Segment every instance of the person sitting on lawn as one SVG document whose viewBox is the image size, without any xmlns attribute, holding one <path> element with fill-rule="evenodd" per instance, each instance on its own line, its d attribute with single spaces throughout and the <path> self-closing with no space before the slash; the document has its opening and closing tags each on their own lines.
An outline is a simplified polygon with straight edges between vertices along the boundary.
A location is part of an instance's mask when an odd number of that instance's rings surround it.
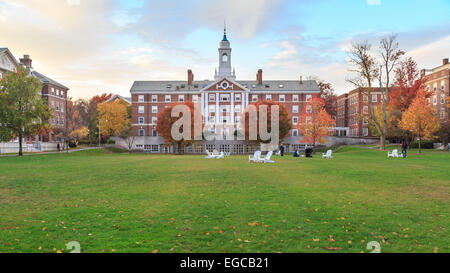
<svg viewBox="0 0 450 273">
<path fill-rule="evenodd" d="M 299 158 L 300 156 L 298 150 L 296 150 L 293 154 L 294 158 Z"/>
</svg>

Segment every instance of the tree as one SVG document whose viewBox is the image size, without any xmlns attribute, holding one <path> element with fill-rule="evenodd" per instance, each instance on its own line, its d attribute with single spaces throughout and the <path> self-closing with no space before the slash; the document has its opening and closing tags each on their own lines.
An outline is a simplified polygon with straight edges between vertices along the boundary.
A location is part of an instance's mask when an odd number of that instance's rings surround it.
<svg viewBox="0 0 450 273">
<path fill-rule="evenodd" d="M 386 142 L 387 118 L 387 108 L 389 93 L 392 87 L 391 78 L 393 71 L 404 54 L 405 53 L 399 49 L 395 34 L 381 40 L 379 50 L 381 57 L 379 68 L 376 58 L 371 55 L 371 46 L 367 41 L 360 43 L 353 43 L 349 54 L 350 58 L 350 62 L 356 68 L 352 71 L 357 73 L 356 79 L 348 80 L 363 91 L 370 98 L 373 91 L 374 82 L 378 80 L 379 86 L 382 93 L 381 99 L 382 105 L 382 118 L 380 119 L 375 116 L 375 108 L 371 99 L 369 99 L 370 118 L 380 137 L 380 149 L 384 151 Z"/>
<path fill-rule="evenodd" d="M 44 128 L 48 125 L 48 121 L 51 116 L 51 112 L 47 108 L 46 100 L 42 99 L 39 93 L 42 89 L 41 82 L 37 78 L 30 75 L 29 69 L 18 67 L 16 73 L 8 72 L 0 81 L 0 135 L 3 141 L 9 141 L 15 137 L 19 137 L 19 156 L 23 156 L 22 145 L 22 141 L 25 136 L 35 136 Z"/>
<path fill-rule="evenodd" d="M 285 107 L 281 104 L 276 102 L 268 101 L 260 101 L 258 102 L 249 104 L 249 105 L 245 111 L 244 115 L 245 127 L 241 129 L 245 128 L 245 140 L 250 141 L 255 141 L 259 143 L 268 143 L 272 140 L 265 140 L 265 141 L 261 138 L 259 125 L 260 112 L 261 109 L 260 106 L 267 107 L 267 132 L 269 132 L 273 135 L 274 133 L 278 133 L 279 144 L 288 136 L 290 131 L 292 128 L 292 122 L 290 118 L 289 114 Z M 279 132 L 272 132 L 272 125 L 271 121 L 272 109 L 275 105 L 279 107 Z M 256 120 L 254 121 L 256 125 L 257 139 L 255 140 L 251 140 L 251 120 L 250 122 L 251 116 L 249 110 L 254 107 L 255 107 Z M 242 132 L 239 133 L 244 136 Z"/>
<path fill-rule="evenodd" d="M 116 102 L 111 102 L 107 103 L 103 103 L 98 106 L 98 116 L 101 123 L 101 128 L 105 135 L 110 136 L 117 136 L 127 128 L 131 122 L 129 118 L 128 112 L 126 106 L 120 103 Z"/>
<path fill-rule="evenodd" d="M 176 147 L 179 154 L 181 154 L 184 147 L 191 144 L 195 141 L 195 130 L 194 126 L 195 122 L 194 116 L 201 117 L 201 113 L 195 113 L 194 103 L 189 101 L 188 102 L 178 103 L 173 104 L 163 110 L 158 116 L 156 129 L 159 135 L 164 138 L 166 143 Z M 172 134 L 172 128 L 174 124 L 180 120 L 180 118 L 189 118 L 182 115 L 179 117 L 172 117 L 172 110 L 178 106 L 184 106 L 189 108 L 190 114 L 190 124 L 191 126 L 189 139 L 183 138 L 177 141 Z M 186 127 L 184 129 L 182 125 L 179 130 L 185 132 Z"/>
<path fill-rule="evenodd" d="M 319 85 L 320 91 L 319 96 L 323 101 L 325 105 L 325 109 L 330 116 L 335 117 L 337 116 L 337 96 L 334 89 L 330 83 L 327 83 L 319 80 Z"/>
<path fill-rule="evenodd" d="M 82 128 L 75 130 L 71 132 L 70 131 L 69 137 L 74 140 L 78 142 L 80 140 L 87 137 L 89 132 L 87 127 L 82 127 Z"/>
<path fill-rule="evenodd" d="M 407 58 L 401 62 L 395 71 L 395 85 L 389 94 L 389 105 L 395 109 L 402 112 L 406 111 L 416 97 L 418 93 L 423 91 L 423 84 L 425 83 L 426 79 L 420 76 L 420 73 L 417 68 L 417 63 L 411 58 Z"/>
<path fill-rule="evenodd" d="M 133 147 L 136 137 L 135 133 L 133 132 L 131 124 L 129 124 L 126 129 L 119 134 L 119 138 L 121 138 L 126 144 L 129 151 L 131 151 Z"/>
<path fill-rule="evenodd" d="M 440 121 L 438 117 L 434 114 L 434 111 L 428 104 L 424 94 L 419 94 L 414 100 L 411 105 L 403 115 L 402 119 L 400 123 L 400 128 L 409 131 L 414 134 L 418 138 L 419 142 L 419 155 L 421 152 L 421 140 L 425 138 L 432 138 L 434 132 L 438 130 L 440 125 Z"/>
<path fill-rule="evenodd" d="M 300 117 L 298 128 L 301 135 L 303 135 L 301 142 L 310 144 L 315 145 L 318 143 L 323 144 L 328 141 L 323 137 L 327 136 L 332 135 L 335 127 L 335 120 L 327 112 L 325 107 L 325 103 L 322 99 L 314 97 L 304 108 Z"/>
</svg>

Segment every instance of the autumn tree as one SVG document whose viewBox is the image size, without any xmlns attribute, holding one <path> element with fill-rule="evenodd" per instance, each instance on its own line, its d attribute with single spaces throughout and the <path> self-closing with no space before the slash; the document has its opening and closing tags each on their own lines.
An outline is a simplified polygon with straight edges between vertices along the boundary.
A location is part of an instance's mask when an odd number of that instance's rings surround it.
<svg viewBox="0 0 450 273">
<path fill-rule="evenodd" d="M 71 131 L 69 134 L 69 138 L 70 138 L 78 142 L 79 141 L 82 139 L 87 137 L 89 133 L 88 128 L 86 127 L 82 127 L 82 128 L 75 130 Z"/>
<path fill-rule="evenodd" d="M 117 136 L 121 134 L 129 125 L 131 121 L 128 113 L 126 105 L 119 102 L 109 102 L 98 105 L 98 117 L 100 121 L 102 131 L 108 136 Z"/>
<path fill-rule="evenodd" d="M 299 133 L 304 136 L 300 142 L 315 145 L 318 143 L 323 144 L 328 141 L 323 137 L 328 136 L 333 134 L 335 126 L 335 120 L 327 112 L 325 106 L 325 102 L 321 99 L 316 97 L 312 97 L 314 98 L 305 106 L 299 119 L 299 126 L 298 124 Z"/>
<path fill-rule="evenodd" d="M 260 128 L 260 120 L 263 116 L 265 109 L 266 109 L 267 124 L 266 122 L 267 133 L 269 133 L 272 135 L 278 134 L 278 141 L 277 145 L 281 143 L 289 134 L 289 133 L 292 128 L 292 122 L 290 118 L 289 114 L 285 107 L 281 104 L 277 102 L 269 101 L 261 101 L 249 104 L 244 113 L 243 118 L 241 121 L 246 126 L 241 126 L 240 135 L 245 136 L 245 140 L 251 142 L 263 143 L 267 143 L 272 142 L 272 139 L 265 139 L 260 133 L 262 128 Z M 275 108 L 273 107 L 278 107 L 279 111 L 278 120 L 278 132 L 273 132 L 272 129 L 273 125 L 271 121 L 272 113 Z M 241 131 L 245 128 L 245 134 Z M 261 124 L 264 123 L 262 119 Z M 254 131 L 255 136 L 252 135 Z"/>
<path fill-rule="evenodd" d="M 395 69 L 395 84 L 389 94 L 389 105 L 395 109 L 402 112 L 408 109 L 412 102 L 416 97 L 418 93 L 423 91 L 423 86 L 426 80 L 424 77 L 421 77 L 420 72 L 417 67 L 417 63 L 411 58 L 408 58 L 400 62 L 399 66 Z"/>
<path fill-rule="evenodd" d="M 0 81 L 0 136 L 2 141 L 9 141 L 17 136 L 19 140 L 19 156 L 23 156 L 22 143 L 24 137 L 37 135 L 42 129 L 48 126 L 48 121 L 51 115 L 46 102 L 39 93 L 42 88 L 41 82 L 36 77 L 30 76 L 30 70 L 19 66 L 15 73 L 9 71 Z"/>
<path fill-rule="evenodd" d="M 184 147 L 189 145 L 193 143 L 198 137 L 202 137 L 202 117 L 201 113 L 195 113 L 195 108 L 193 102 L 186 102 L 173 104 L 163 110 L 158 116 L 156 129 L 159 135 L 164 138 L 165 142 L 166 143 L 176 147 L 179 154 L 181 154 Z M 176 139 L 178 138 L 172 134 L 172 129 L 174 125 L 179 123 L 183 119 L 190 123 L 190 128 L 184 128 L 184 125 L 179 126 L 179 132 L 176 133 L 185 134 L 189 135 L 180 139 Z M 189 111 L 186 114 L 191 116 L 186 116 L 182 113 L 177 116 L 172 116 L 172 111 L 180 108 L 182 108 Z M 195 135 L 195 126 L 196 122 L 200 124 L 200 132 L 198 136 Z M 199 120 L 195 120 L 196 116 Z"/>
<path fill-rule="evenodd" d="M 428 104 L 424 94 L 419 94 L 414 100 L 411 105 L 406 111 L 403 115 L 402 119 L 400 123 L 400 128 L 411 132 L 418 138 L 419 142 L 419 155 L 421 152 L 421 143 L 422 139 L 431 138 L 433 137 L 433 133 L 439 129 L 440 125 L 440 121 L 438 117 L 434 114 L 434 111 Z"/>
<path fill-rule="evenodd" d="M 337 116 L 337 96 L 334 89 L 330 83 L 328 83 L 319 80 L 319 86 L 320 90 L 319 97 L 323 100 L 325 109 L 330 116 L 335 117 Z"/>
<path fill-rule="evenodd" d="M 404 53 L 400 48 L 395 35 L 390 36 L 382 39 L 379 46 L 380 60 L 372 56 L 371 46 L 367 41 L 360 43 L 353 43 L 349 53 L 350 63 L 355 67 L 352 71 L 356 73 L 356 78 L 348 80 L 357 87 L 362 89 L 367 96 L 371 98 L 374 91 L 374 86 L 377 81 L 382 94 L 381 99 L 382 119 L 377 118 L 375 114 L 375 108 L 370 98 L 369 105 L 370 116 L 377 131 L 380 137 L 380 149 L 384 150 L 386 145 L 387 115 L 387 108 L 389 93 L 393 85 L 391 80 L 392 74 Z"/>
</svg>

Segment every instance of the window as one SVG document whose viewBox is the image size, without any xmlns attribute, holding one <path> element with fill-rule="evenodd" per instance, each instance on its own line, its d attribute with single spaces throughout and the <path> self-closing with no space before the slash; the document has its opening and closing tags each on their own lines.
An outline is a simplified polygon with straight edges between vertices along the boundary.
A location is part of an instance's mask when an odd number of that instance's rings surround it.
<svg viewBox="0 0 450 273">
<path fill-rule="evenodd" d="M 61 104 L 60 108 L 61 106 L 60 110 L 63 114 L 64 112 L 64 105 L 62 102 Z"/>
<path fill-rule="evenodd" d="M 153 114 L 158 113 L 158 106 L 152 106 L 152 112 Z"/>
<path fill-rule="evenodd" d="M 363 112 L 364 114 L 368 114 L 368 106 L 363 106 Z"/>
<path fill-rule="evenodd" d="M 215 111 L 216 110 L 214 105 L 209 105 L 209 113 L 214 113 Z"/>
<path fill-rule="evenodd" d="M 222 113 L 226 113 L 230 112 L 229 109 L 229 107 L 227 106 L 220 106 L 221 110 Z"/>
<path fill-rule="evenodd" d="M 299 129 L 293 129 L 292 132 L 292 136 L 297 137 L 299 135 L 298 130 Z"/>
<path fill-rule="evenodd" d="M 145 113 L 145 109 L 144 106 L 139 106 L 138 109 L 138 113 L 142 114 Z"/>
<path fill-rule="evenodd" d="M 436 94 L 433 98 L 433 104 L 436 105 L 437 105 L 437 98 Z"/>
<path fill-rule="evenodd" d="M 445 95 L 443 94 L 441 94 L 441 104 L 445 104 Z"/>
<path fill-rule="evenodd" d="M 363 95 L 363 101 L 367 102 L 368 100 L 368 96 L 367 95 Z"/>
<path fill-rule="evenodd" d="M 266 101 L 271 101 L 272 99 L 272 95 L 266 95 Z"/>
<path fill-rule="evenodd" d="M 138 98 L 138 102 L 144 102 L 145 100 L 144 95 L 139 95 Z"/>
<path fill-rule="evenodd" d="M 209 119 L 209 123 L 215 123 L 215 117 L 214 116 L 210 116 Z"/>
<path fill-rule="evenodd" d="M 59 111 L 59 102 L 56 102 L 56 111 Z"/>
<path fill-rule="evenodd" d="M 178 98 L 178 102 L 184 102 L 184 95 L 179 95 Z"/>
<path fill-rule="evenodd" d="M 258 95 L 252 95 L 252 102 L 257 102 L 258 100 Z"/>
<path fill-rule="evenodd" d="M 220 100 L 223 102 L 227 102 L 230 101 L 230 95 L 228 94 L 221 94 L 220 96 Z"/>
<path fill-rule="evenodd" d="M 226 63 L 227 61 L 228 63 L 228 55 L 227 54 L 223 54 L 222 57 L 222 62 Z"/>
<path fill-rule="evenodd" d="M 56 96 L 59 96 L 59 91 L 60 90 L 56 89 Z"/>
<path fill-rule="evenodd" d="M 198 95 L 193 95 L 192 100 L 193 98 L 193 102 L 198 102 L 199 100 Z"/>
<path fill-rule="evenodd" d="M 441 110 L 440 114 L 440 118 L 443 119 L 445 118 L 445 110 Z"/>
<path fill-rule="evenodd" d="M 236 116 L 235 119 L 235 123 L 238 124 L 240 123 L 240 116 Z"/>
<path fill-rule="evenodd" d="M 292 113 L 293 112 L 294 113 L 298 113 L 299 111 L 299 107 L 300 106 L 296 105 L 294 106 L 293 107 Z"/>
<path fill-rule="evenodd" d="M 312 100 L 312 95 L 306 95 L 306 101 L 308 102 Z"/>
<path fill-rule="evenodd" d="M 377 95 L 372 95 L 372 102 L 377 102 Z"/>
<path fill-rule="evenodd" d="M 215 94 L 209 94 L 209 100 L 210 102 L 214 102 L 215 100 Z"/>
<path fill-rule="evenodd" d="M 139 117 L 138 120 L 139 125 L 140 124 L 144 124 L 145 122 L 145 121 L 144 117 Z"/>
<path fill-rule="evenodd" d="M 241 100 L 241 95 L 240 94 L 236 94 L 235 96 L 235 100 L 236 102 L 240 102 Z"/>
<path fill-rule="evenodd" d="M 363 136 L 368 136 L 369 132 L 368 133 L 368 128 L 363 128 Z"/>
<path fill-rule="evenodd" d="M 298 95 L 293 95 L 293 102 L 298 102 L 299 100 L 299 99 Z"/>
<path fill-rule="evenodd" d="M 152 130 L 152 135 L 153 137 L 157 137 L 158 136 L 157 132 L 153 127 Z M 154 145 L 152 146 L 156 146 L 158 145 Z"/>
<path fill-rule="evenodd" d="M 298 117 L 293 117 L 293 120 L 292 121 L 294 125 L 297 125 L 298 123 Z"/>
<path fill-rule="evenodd" d="M 165 102 L 171 102 L 171 95 L 166 95 L 165 98 Z"/>
<path fill-rule="evenodd" d="M 64 91 L 61 90 L 61 94 L 60 92 L 62 98 L 63 96 L 64 98 Z"/>
<path fill-rule="evenodd" d="M 284 86 L 285 85 L 281 84 L 280 83 L 279 88 L 284 88 Z"/>
<path fill-rule="evenodd" d="M 140 137 L 145 136 L 145 133 L 144 129 L 140 129 L 139 132 L 139 136 L 142 136 Z"/>
<path fill-rule="evenodd" d="M 279 101 L 281 102 L 285 102 L 285 95 L 279 95 Z"/>
<path fill-rule="evenodd" d="M 157 124 L 157 117 L 152 117 L 152 124 Z"/>
<path fill-rule="evenodd" d="M 241 111 L 241 106 L 240 105 L 236 105 L 235 108 L 235 112 L 240 113 Z"/>
<path fill-rule="evenodd" d="M 55 89 L 53 88 L 51 88 L 51 95 L 54 95 L 55 93 Z"/>
</svg>

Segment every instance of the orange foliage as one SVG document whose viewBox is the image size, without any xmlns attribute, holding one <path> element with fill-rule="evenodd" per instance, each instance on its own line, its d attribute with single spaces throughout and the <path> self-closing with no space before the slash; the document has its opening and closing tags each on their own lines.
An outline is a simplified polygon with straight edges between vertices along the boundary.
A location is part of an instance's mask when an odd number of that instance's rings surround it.
<svg viewBox="0 0 450 273">
<path fill-rule="evenodd" d="M 434 110 L 429 106 L 425 97 L 425 94 L 421 93 L 414 99 L 411 105 L 403 115 L 402 119 L 399 125 L 402 129 L 409 131 L 415 135 L 419 138 L 419 154 L 420 152 L 420 143 L 422 139 L 427 138 L 432 138 L 434 133 L 439 129 L 440 125 L 440 121 L 438 117 L 434 114 Z"/>
<path fill-rule="evenodd" d="M 259 106 L 267 106 L 267 132 L 272 132 L 271 125 L 271 115 L 273 106 L 279 106 L 279 142 L 283 141 L 288 135 L 292 127 L 292 123 L 290 119 L 289 114 L 285 107 L 281 104 L 276 102 L 268 101 L 260 101 L 255 103 L 251 103 L 248 107 L 252 107 L 252 106 L 256 107 L 257 119 L 257 130 L 258 134 L 257 141 L 259 143 L 263 142 L 259 134 L 259 121 L 260 111 Z M 247 108 L 244 115 L 245 121 L 245 139 L 248 140 L 250 139 L 250 116 L 248 112 L 249 108 Z"/>
<path fill-rule="evenodd" d="M 315 145 L 318 143 L 323 144 L 328 141 L 323 137 L 327 136 L 332 135 L 335 127 L 335 121 L 327 112 L 325 108 L 325 104 L 322 99 L 316 97 L 312 97 L 314 98 L 305 106 L 300 117 L 299 122 L 298 128 L 300 133 L 304 136 L 301 142 Z"/>
</svg>

